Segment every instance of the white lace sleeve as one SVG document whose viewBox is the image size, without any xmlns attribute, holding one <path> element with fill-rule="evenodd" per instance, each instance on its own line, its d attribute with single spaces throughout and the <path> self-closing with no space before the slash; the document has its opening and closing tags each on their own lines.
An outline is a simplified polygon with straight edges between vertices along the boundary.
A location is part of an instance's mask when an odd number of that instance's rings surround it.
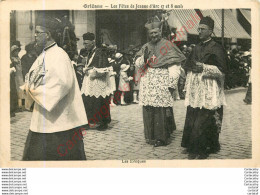
<svg viewBox="0 0 260 195">
<path fill-rule="evenodd" d="M 180 67 L 181 69 L 181 66 L 179 65 L 173 65 L 168 67 L 169 75 L 169 87 L 172 88 L 176 89 L 178 84 L 179 79 L 181 71 Z"/>
<path fill-rule="evenodd" d="M 144 65 L 144 56 L 143 55 L 139 57 L 138 57 L 135 62 L 135 66 L 138 68 L 142 68 Z"/>
</svg>

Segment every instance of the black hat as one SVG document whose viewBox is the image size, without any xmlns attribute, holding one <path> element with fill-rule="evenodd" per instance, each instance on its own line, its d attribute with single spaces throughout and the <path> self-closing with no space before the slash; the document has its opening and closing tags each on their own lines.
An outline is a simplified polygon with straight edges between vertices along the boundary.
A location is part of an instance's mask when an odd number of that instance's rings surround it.
<svg viewBox="0 0 260 195">
<path fill-rule="evenodd" d="M 53 30 L 62 28 L 61 21 L 60 19 L 52 17 L 46 16 L 47 17 L 42 17 L 37 19 L 36 24 L 36 26 L 41 26 L 46 28 L 50 30 Z"/>
<path fill-rule="evenodd" d="M 21 51 L 21 48 L 16 45 L 12 45 L 11 48 L 11 53 L 13 53 L 15 51 Z"/>
<path fill-rule="evenodd" d="M 33 51 L 35 48 L 35 42 L 31 42 L 25 46 L 25 50 L 28 52 Z"/>
<path fill-rule="evenodd" d="M 11 45 L 18 45 L 16 46 L 21 47 L 21 45 L 20 41 L 16 40 L 14 41 L 13 41 Z"/>
<path fill-rule="evenodd" d="M 208 26 L 209 28 L 213 30 L 214 28 L 214 21 L 211 17 L 207 16 L 205 17 L 204 17 L 200 20 L 200 24 L 204 24 Z"/>
<path fill-rule="evenodd" d="M 91 41 L 95 40 L 95 35 L 92 33 L 88 32 L 84 34 L 83 35 L 83 40 L 90 40 Z"/>
</svg>

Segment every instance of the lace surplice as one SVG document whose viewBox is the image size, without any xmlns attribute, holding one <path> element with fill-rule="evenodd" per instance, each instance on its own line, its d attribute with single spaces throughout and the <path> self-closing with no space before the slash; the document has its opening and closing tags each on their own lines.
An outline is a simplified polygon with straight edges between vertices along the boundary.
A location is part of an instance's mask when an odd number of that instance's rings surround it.
<svg viewBox="0 0 260 195">
<path fill-rule="evenodd" d="M 170 82 L 169 76 L 169 72 L 167 68 L 148 68 L 141 79 L 140 85 L 139 98 L 139 104 L 144 106 L 163 107 L 172 107 L 173 105 L 173 99 L 169 90 Z"/>
<path fill-rule="evenodd" d="M 185 88 L 186 92 L 185 102 L 185 106 L 190 106 L 194 108 L 204 108 L 212 110 L 221 107 L 222 105 L 226 105 L 226 102 L 224 92 L 224 75 L 216 66 L 210 65 L 204 65 L 204 69 L 202 73 L 194 73 L 190 71 L 187 75 Z"/>
</svg>

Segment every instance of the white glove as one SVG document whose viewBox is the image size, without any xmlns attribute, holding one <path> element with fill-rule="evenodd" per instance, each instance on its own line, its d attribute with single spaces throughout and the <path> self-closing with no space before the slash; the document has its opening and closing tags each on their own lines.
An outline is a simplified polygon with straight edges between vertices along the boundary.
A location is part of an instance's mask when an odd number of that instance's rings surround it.
<svg viewBox="0 0 260 195">
<path fill-rule="evenodd" d="M 13 68 L 10 68 L 10 73 L 16 72 L 16 71 L 15 67 L 11 67 Z"/>
</svg>

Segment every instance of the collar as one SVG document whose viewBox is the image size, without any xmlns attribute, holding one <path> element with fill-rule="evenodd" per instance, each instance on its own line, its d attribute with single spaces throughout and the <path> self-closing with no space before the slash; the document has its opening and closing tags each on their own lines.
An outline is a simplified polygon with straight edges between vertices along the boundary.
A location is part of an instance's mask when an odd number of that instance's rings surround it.
<svg viewBox="0 0 260 195">
<path fill-rule="evenodd" d="M 212 40 L 211 36 L 208 40 L 202 42 L 202 44 L 205 44 L 211 41 Z"/>
<path fill-rule="evenodd" d="M 90 58 L 94 53 L 96 49 L 96 45 L 88 54 L 88 58 Z"/>
<path fill-rule="evenodd" d="M 56 45 L 56 42 L 53 43 L 47 47 L 46 46 L 43 50 L 45 51 Z"/>
<path fill-rule="evenodd" d="M 200 42 L 199 45 L 201 46 L 205 46 L 209 44 L 212 40 L 211 36 L 208 40 Z"/>
<path fill-rule="evenodd" d="M 88 51 L 87 49 L 83 48 L 84 49 L 89 53 L 93 52 L 94 50 L 95 52 L 96 47 L 96 45 L 92 50 Z"/>
<path fill-rule="evenodd" d="M 96 51 L 96 45 L 92 50 L 89 51 L 87 50 L 86 49 L 87 55 L 89 55 L 93 53 L 94 53 L 95 49 Z"/>
<path fill-rule="evenodd" d="M 91 51 L 90 53 L 94 53 L 95 49 L 96 51 L 96 45 Z"/>
</svg>

